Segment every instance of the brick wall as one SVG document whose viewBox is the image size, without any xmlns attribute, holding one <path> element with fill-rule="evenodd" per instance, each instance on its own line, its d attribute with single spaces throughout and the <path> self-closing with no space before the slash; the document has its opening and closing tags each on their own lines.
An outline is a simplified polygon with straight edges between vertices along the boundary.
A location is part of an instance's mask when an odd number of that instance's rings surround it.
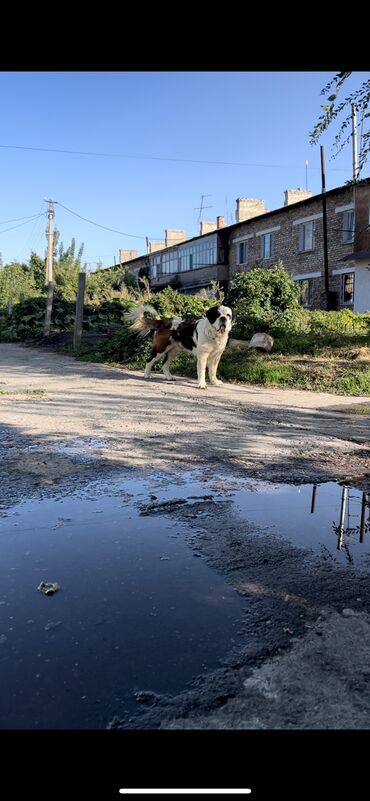
<svg viewBox="0 0 370 801">
<path fill-rule="evenodd" d="M 313 278 L 313 306 L 317 308 L 324 307 L 322 295 L 325 290 L 322 209 L 322 197 L 299 204 L 288 205 L 280 211 L 247 221 L 239 225 L 230 233 L 229 272 L 230 279 L 239 271 L 259 266 L 265 269 L 272 268 L 280 258 L 285 268 L 291 276 L 303 275 L 309 277 L 309 273 L 322 272 L 322 278 Z M 354 243 L 342 244 L 342 233 L 343 213 L 334 211 L 337 207 L 349 205 L 353 200 L 353 189 L 346 187 L 327 197 L 328 262 L 329 266 L 329 286 L 331 290 L 340 290 L 340 276 L 330 276 L 333 269 L 346 266 L 340 260 L 354 251 Z M 314 250 L 299 253 L 299 221 L 308 220 L 321 214 L 314 221 Z M 261 252 L 261 237 L 258 232 L 276 228 L 274 235 L 274 254 L 272 258 L 262 259 Z M 239 243 L 244 237 L 248 238 L 248 252 L 246 264 L 238 265 Z"/>
</svg>

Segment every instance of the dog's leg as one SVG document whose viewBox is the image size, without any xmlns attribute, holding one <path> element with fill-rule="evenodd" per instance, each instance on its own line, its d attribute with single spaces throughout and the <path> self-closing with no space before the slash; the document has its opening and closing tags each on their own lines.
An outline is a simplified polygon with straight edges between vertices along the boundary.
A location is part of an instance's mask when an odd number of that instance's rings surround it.
<svg viewBox="0 0 370 801">
<path fill-rule="evenodd" d="M 175 381 L 175 379 L 170 372 L 169 367 L 172 362 L 177 356 L 179 352 L 179 347 L 174 346 L 167 350 L 164 358 L 163 367 L 163 372 L 167 381 Z"/>
<path fill-rule="evenodd" d="M 153 347 L 150 354 L 148 361 L 146 363 L 144 375 L 145 380 L 146 379 L 150 379 L 151 375 L 151 370 L 154 364 L 160 360 L 163 355 L 163 353 L 158 353 L 155 347 Z"/>
<path fill-rule="evenodd" d="M 223 384 L 222 380 L 219 380 L 216 376 L 218 365 L 222 354 L 217 354 L 214 356 L 210 356 L 208 364 L 209 379 L 211 385 L 221 385 Z"/>
<path fill-rule="evenodd" d="M 198 354 L 197 363 L 198 387 L 203 389 L 207 388 L 205 377 L 206 372 L 206 368 L 208 353 L 203 353 L 202 351 Z"/>
</svg>

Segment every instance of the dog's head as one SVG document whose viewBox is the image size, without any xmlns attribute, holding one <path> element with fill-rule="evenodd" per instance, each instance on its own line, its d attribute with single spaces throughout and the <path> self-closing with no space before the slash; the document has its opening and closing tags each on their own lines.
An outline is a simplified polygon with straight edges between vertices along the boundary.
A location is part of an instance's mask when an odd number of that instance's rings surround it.
<svg viewBox="0 0 370 801">
<path fill-rule="evenodd" d="M 220 333 L 229 334 L 233 323 L 233 313 L 231 308 L 226 306 L 220 305 L 222 306 L 213 306 L 206 312 L 206 316 L 210 324 Z"/>
</svg>

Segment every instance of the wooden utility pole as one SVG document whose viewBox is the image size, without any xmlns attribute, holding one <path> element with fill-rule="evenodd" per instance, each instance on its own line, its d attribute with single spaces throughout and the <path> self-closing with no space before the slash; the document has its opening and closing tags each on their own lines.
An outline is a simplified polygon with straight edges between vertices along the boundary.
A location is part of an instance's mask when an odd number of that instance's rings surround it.
<svg viewBox="0 0 370 801">
<path fill-rule="evenodd" d="M 53 204 L 58 201 L 49 200 L 44 201 L 48 203 L 48 225 L 46 230 L 47 242 L 47 255 L 46 266 L 45 285 L 47 289 L 47 295 L 45 316 L 44 323 L 44 336 L 49 336 L 50 334 L 51 317 L 53 298 L 53 244 L 54 232 L 53 228 L 54 212 Z"/>
<path fill-rule="evenodd" d="M 324 258 L 324 270 L 325 286 L 326 306 L 326 310 L 329 310 L 330 305 L 329 300 L 329 281 L 328 258 L 327 229 L 327 220 L 326 199 L 325 176 L 324 147 L 320 146 L 321 158 L 321 165 L 322 187 L 322 196 L 323 218 L 323 236 Z"/>
<path fill-rule="evenodd" d="M 78 351 L 81 343 L 82 336 L 83 320 L 84 300 L 86 273 L 82 271 L 78 275 L 78 285 L 76 305 L 76 310 L 74 330 L 73 347 L 75 351 Z"/>
</svg>

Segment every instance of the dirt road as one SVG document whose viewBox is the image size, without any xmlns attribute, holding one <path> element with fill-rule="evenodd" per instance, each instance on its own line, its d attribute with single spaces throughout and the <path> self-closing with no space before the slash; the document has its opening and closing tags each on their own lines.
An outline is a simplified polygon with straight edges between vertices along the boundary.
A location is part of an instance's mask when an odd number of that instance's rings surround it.
<svg viewBox="0 0 370 801">
<path fill-rule="evenodd" d="M 108 441 L 110 447 L 103 452 L 106 460 L 117 460 L 132 467 L 164 467 L 205 461 L 226 467 L 246 468 L 249 474 L 269 479 L 296 482 L 357 477 L 370 470 L 369 418 L 345 414 L 346 407 L 370 403 L 368 398 L 336 396 L 328 394 L 227 384 L 200 391 L 191 379 L 179 379 L 174 383 L 166 383 L 162 375 L 155 376 L 147 383 L 141 374 L 90 363 L 78 362 L 73 358 L 9 344 L 0 344 L 0 399 L 1 419 L 4 425 L 12 427 L 19 436 L 45 444 L 74 437 L 95 436 Z M 9 393 L 42 388 L 46 393 L 41 400 Z M 22 453 L 22 470 L 32 469 L 33 455 L 25 460 Z M 53 466 L 56 476 L 59 467 Z"/>
<path fill-rule="evenodd" d="M 244 629 L 222 667 L 196 681 L 191 689 L 170 696 L 156 694 L 154 687 L 142 687 L 139 716 L 125 717 L 119 703 L 111 727 L 194 728 L 368 728 L 370 723 L 370 690 L 367 683 L 370 648 L 370 593 L 367 562 L 341 564 L 300 544 L 276 539 L 236 508 L 232 494 L 257 479 L 292 485 L 351 480 L 360 491 L 370 493 L 370 417 L 345 413 L 347 408 L 369 403 L 369 399 L 228 384 L 200 391 L 191 379 L 180 379 L 168 385 L 160 374 L 147 383 L 140 373 L 77 361 L 73 358 L 9 344 L 0 344 L 0 476 L 2 484 L 1 507 L 6 515 L 19 499 L 67 494 L 93 476 L 117 469 L 145 479 L 148 493 L 159 475 L 167 492 L 160 501 L 158 489 L 140 508 L 140 514 L 165 518 L 186 526 L 188 546 L 241 595 L 246 604 Z M 192 495 L 188 472 L 197 469 L 199 482 L 211 488 L 213 494 Z M 43 389 L 42 398 L 29 393 Z"/>
</svg>

